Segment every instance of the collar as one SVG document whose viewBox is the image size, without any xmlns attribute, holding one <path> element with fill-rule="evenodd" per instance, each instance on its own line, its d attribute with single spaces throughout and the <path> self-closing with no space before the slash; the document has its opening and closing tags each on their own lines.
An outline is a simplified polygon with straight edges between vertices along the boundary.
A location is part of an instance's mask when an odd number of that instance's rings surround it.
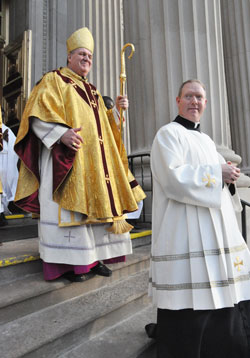
<svg viewBox="0 0 250 358">
<path fill-rule="evenodd" d="M 178 115 L 175 119 L 174 122 L 176 122 L 180 124 L 186 128 L 186 129 L 191 130 L 195 130 L 200 132 L 200 122 L 193 122 Z"/>
<path fill-rule="evenodd" d="M 87 77 L 84 77 L 79 75 L 73 71 L 68 67 L 63 67 L 65 68 L 60 68 L 60 70 L 64 69 L 63 70 L 66 75 L 70 77 L 81 81 L 88 82 L 88 81 Z"/>
</svg>

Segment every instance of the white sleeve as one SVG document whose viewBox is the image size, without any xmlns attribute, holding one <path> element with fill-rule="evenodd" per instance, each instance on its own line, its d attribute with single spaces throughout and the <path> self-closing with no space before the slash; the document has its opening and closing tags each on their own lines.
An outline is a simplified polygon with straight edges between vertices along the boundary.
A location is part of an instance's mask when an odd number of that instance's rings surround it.
<svg viewBox="0 0 250 358">
<path fill-rule="evenodd" d="M 112 113 L 113 115 L 118 128 L 120 131 L 120 113 L 117 109 L 115 105 L 112 109 Z M 123 128 L 125 128 L 125 121 L 123 117 Z"/>
<path fill-rule="evenodd" d="M 202 165 L 193 165 L 185 162 L 185 148 L 181 144 L 179 138 L 172 131 L 164 130 L 160 130 L 157 134 L 152 146 L 151 159 L 151 167 L 154 181 L 158 182 L 167 198 L 183 203 L 206 207 L 217 208 L 221 207 L 222 180 L 222 174 L 221 165 L 216 157 L 214 166 L 206 164 Z"/>
<path fill-rule="evenodd" d="M 138 209 L 136 211 L 129 213 L 126 214 L 128 219 L 138 219 L 140 217 L 143 206 L 143 201 L 141 200 L 138 204 Z"/>
<path fill-rule="evenodd" d="M 33 131 L 36 135 L 48 149 L 52 147 L 61 137 L 69 128 L 66 127 L 60 124 L 54 123 L 49 123 L 42 121 L 36 117 L 32 117 L 31 124 L 31 125 Z"/>
</svg>

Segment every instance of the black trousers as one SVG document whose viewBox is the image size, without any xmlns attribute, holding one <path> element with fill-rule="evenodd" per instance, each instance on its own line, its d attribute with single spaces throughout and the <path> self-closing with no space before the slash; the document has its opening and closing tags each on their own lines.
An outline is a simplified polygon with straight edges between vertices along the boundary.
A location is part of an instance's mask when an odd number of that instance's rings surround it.
<svg viewBox="0 0 250 358">
<path fill-rule="evenodd" d="M 244 301 L 232 308 L 226 308 L 215 310 L 198 310 L 196 311 L 191 309 L 177 310 L 158 309 L 157 318 L 156 343 L 157 347 L 157 358 L 250 358 L 250 301 Z"/>
</svg>

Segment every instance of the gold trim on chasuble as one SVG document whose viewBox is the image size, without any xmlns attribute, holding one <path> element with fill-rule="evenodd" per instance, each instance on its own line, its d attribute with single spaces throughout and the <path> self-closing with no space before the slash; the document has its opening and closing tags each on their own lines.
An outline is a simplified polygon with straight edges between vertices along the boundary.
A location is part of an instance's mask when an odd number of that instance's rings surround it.
<svg viewBox="0 0 250 358">
<path fill-rule="evenodd" d="M 98 96 L 94 97 L 93 93 L 97 94 L 96 92 L 90 84 L 85 81 L 83 81 L 84 86 L 88 96 L 89 97 L 91 106 L 95 116 L 100 147 L 102 158 L 103 167 L 105 176 L 105 180 L 109 196 L 111 209 L 113 216 L 118 216 L 118 214 L 116 210 L 115 205 L 112 189 L 109 175 L 107 163 L 106 159 L 102 133 L 100 120 L 98 110 Z"/>
<path fill-rule="evenodd" d="M 86 91 L 86 93 L 71 79 L 66 76 L 62 75 L 60 71 L 56 70 L 57 74 L 62 78 L 64 82 L 71 84 L 77 92 L 81 97 L 92 109 L 95 117 L 102 160 L 103 167 L 108 195 L 112 214 L 114 215 L 113 220 L 110 218 L 102 220 L 97 219 L 95 220 L 90 219 L 89 223 L 93 223 L 110 222 L 114 224 L 110 227 L 106 229 L 112 233 L 121 234 L 129 231 L 134 227 L 125 221 L 125 215 L 119 216 L 118 215 L 116 208 L 108 169 L 104 146 L 103 136 L 102 134 L 101 123 L 98 110 L 99 109 L 98 96 L 97 92 L 94 86 L 88 83 L 87 80 L 83 80 L 82 82 Z M 84 220 L 77 222 L 75 220 L 75 216 L 73 212 L 71 212 L 71 218 L 73 222 L 69 223 L 61 223 L 61 206 L 59 206 L 59 226 L 66 226 L 86 224 L 88 223 L 88 217 Z"/>
</svg>

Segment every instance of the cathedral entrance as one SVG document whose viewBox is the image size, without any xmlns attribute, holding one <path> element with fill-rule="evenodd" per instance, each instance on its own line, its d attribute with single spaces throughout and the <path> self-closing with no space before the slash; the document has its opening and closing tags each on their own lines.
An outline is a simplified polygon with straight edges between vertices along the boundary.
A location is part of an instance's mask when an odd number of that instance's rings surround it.
<svg viewBox="0 0 250 358">
<path fill-rule="evenodd" d="M 14 135 L 17 134 L 24 107 L 30 92 L 31 52 L 31 30 L 26 30 L 14 41 L 9 42 L 9 30 L 16 24 L 10 24 L 9 17 L 9 2 L 5 0 L 0 0 L 0 102 L 2 110 L 3 128 L 3 149 L 0 153 L 0 177 L 3 187 L 3 191 L 1 199 L 0 226 L 0 230 L 1 242 L 12 241 L 36 236 L 37 230 L 36 221 L 31 220 L 31 217 L 15 206 L 13 202 L 15 194 L 16 183 L 18 175 L 17 164 L 18 159 L 13 150 L 15 139 Z"/>
</svg>

